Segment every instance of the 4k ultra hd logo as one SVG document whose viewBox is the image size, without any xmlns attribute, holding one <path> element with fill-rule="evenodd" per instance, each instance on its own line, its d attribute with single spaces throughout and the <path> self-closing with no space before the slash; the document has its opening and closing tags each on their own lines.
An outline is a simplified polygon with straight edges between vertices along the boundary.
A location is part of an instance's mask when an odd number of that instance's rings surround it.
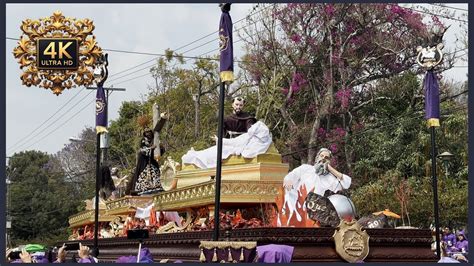
<svg viewBox="0 0 474 266">
<path fill-rule="evenodd" d="M 62 93 L 64 89 L 69 89 L 74 87 L 91 85 L 94 81 L 93 71 L 98 60 L 102 55 L 102 50 L 97 44 L 93 31 L 95 27 L 92 20 L 88 19 L 80 19 L 65 17 L 61 11 L 55 11 L 52 16 L 36 20 L 28 19 L 23 20 L 20 28 L 23 33 L 18 43 L 18 46 L 14 48 L 13 55 L 18 61 L 23 72 L 20 77 L 23 84 L 29 87 L 36 86 L 52 90 L 54 94 L 58 95 Z"/>
<path fill-rule="evenodd" d="M 37 40 L 37 56 L 38 60 L 37 65 L 39 70 L 46 69 L 67 69 L 74 70 L 78 69 L 78 40 L 69 38 L 57 39 L 50 39 L 42 38 Z"/>
</svg>

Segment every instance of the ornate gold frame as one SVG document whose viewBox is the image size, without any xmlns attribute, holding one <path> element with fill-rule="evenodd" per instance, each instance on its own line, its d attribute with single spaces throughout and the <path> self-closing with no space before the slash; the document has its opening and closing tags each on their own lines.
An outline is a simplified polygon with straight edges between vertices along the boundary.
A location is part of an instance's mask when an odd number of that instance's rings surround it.
<svg viewBox="0 0 474 266">
<path fill-rule="evenodd" d="M 64 16 L 61 11 L 55 11 L 52 16 L 35 20 L 27 19 L 23 21 L 21 27 L 23 34 L 18 42 L 18 46 L 14 48 L 13 55 L 17 59 L 23 72 L 21 76 L 22 83 L 28 87 L 32 86 L 37 86 L 52 90 L 54 94 L 59 95 L 65 88 L 69 89 L 78 86 L 85 86 L 90 85 L 94 82 L 93 75 L 94 66 L 102 54 L 102 50 L 97 44 L 95 37 L 92 33 L 95 27 L 92 20 L 88 19 L 77 19 Z M 73 38 L 78 40 L 79 47 L 78 51 L 79 55 L 78 70 L 59 69 L 51 70 L 39 70 L 37 66 L 37 50 L 36 43 L 39 38 Z"/>
</svg>

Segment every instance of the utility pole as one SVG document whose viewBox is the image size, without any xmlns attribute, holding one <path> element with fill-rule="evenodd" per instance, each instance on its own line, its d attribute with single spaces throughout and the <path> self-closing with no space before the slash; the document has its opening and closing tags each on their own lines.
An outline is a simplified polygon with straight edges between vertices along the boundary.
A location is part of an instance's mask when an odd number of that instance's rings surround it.
<svg viewBox="0 0 474 266">
<path fill-rule="evenodd" d="M 108 105 L 108 97 L 113 90 L 122 91 L 126 90 L 122 88 L 104 88 L 103 86 L 108 76 L 108 55 L 104 54 L 100 59 L 94 71 L 94 77 L 97 87 L 87 87 L 87 89 L 93 89 L 97 90 L 96 103 L 96 131 L 97 135 L 96 142 L 96 170 L 94 218 L 94 237 L 93 256 L 97 258 L 99 255 L 98 241 L 99 223 L 99 195 L 101 175 L 101 169 L 102 163 L 106 162 L 107 156 L 106 156 L 108 145 L 107 123 Z M 104 93 L 105 90 L 108 93 Z"/>
<path fill-rule="evenodd" d="M 108 132 L 104 132 L 100 134 L 97 135 L 100 135 L 99 142 L 100 143 L 99 148 L 101 151 L 100 155 L 100 159 L 101 165 L 107 163 L 108 159 L 109 138 L 109 136 Z M 126 91 L 126 89 L 124 88 L 116 88 L 111 87 L 107 88 L 103 88 L 106 92 L 106 100 L 107 104 L 105 107 L 106 109 L 105 111 L 108 115 L 108 103 L 110 94 L 114 91 Z M 86 87 L 86 89 L 91 90 L 97 90 L 97 87 Z"/>
<path fill-rule="evenodd" d="M 12 247 L 11 236 L 11 226 L 12 222 L 11 207 L 11 185 L 12 181 L 11 180 L 11 175 L 16 171 L 15 167 L 12 172 L 8 174 L 6 179 L 7 193 L 7 197 L 6 208 L 7 212 L 6 219 L 6 246 L 10 248 Z"/>
</svg>

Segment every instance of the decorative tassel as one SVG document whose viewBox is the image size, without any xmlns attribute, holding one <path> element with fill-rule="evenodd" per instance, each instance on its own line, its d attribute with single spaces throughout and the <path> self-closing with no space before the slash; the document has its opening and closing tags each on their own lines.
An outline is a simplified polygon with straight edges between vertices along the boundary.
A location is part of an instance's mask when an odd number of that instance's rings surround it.
<svg viewBox="0 0 474 266">
<path fill-rule="evenodd" d="M 214 248 L 214 252 L 212 260 L 214 262 L 218 261 L 217 260 L 217 253 L 216 248 Z"/>
<path fill-rule="evenodd" d="M 245 258 L 244 257 L 243 247 L 241 247 L 241 252 L 239 260 L 242 262 L 243 262 Z"/>
<path fill-rule="evenodd" d="M 231 247 L 229 247 L 228 257 L 228 261 L 231 262 L 233 261 L 231 250 Z"/>
<path fill-rule="evenodd" d="M 206 258 L 203 251 L 203 248 L 201 248 L 200 259 L 198 259 L 202 262 L 206 262 Z"/>
</svg>

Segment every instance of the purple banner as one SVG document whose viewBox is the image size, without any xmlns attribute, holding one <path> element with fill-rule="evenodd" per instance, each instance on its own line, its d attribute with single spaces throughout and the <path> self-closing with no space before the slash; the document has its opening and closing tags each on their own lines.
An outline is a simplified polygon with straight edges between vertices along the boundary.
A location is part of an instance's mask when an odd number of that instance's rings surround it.
<svg viewBox="0 0 474 266">
<path fill-rule="evenodd" d="M 434 126 L 439 126 L 440 111 L 439 88 L 437 78 L 435 74 L 432 70 L 428 70 L 426 74 L 424 79 L 425 99 L 425 118 L 427 121 L 429 127 Z"/>
<path fill-rule="evenodd" d="M 232 20 L 228 11 L 223 11 L 220 20 L 219 29 L 220 51 L 220 76 L 222 82 L 231 82 L 234 80 L 233 71 L 233 49 L 232 26 Z"/>
<path fill-rule="evenodd" d="M 103 132 L 107 132 L 107 101 L 105 93 L 103 86 L 98 86 L 97 90 L 96 99 L 96 133 L 99 134 Z"/>
</svg>

